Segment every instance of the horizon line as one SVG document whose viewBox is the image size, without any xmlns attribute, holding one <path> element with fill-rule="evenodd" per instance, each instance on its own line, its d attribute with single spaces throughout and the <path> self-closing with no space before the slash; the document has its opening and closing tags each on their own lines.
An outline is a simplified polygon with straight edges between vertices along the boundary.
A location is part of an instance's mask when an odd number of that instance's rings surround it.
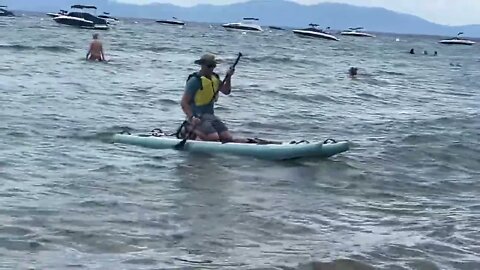
<svg viewBox="0 0 480 270">
<path fill-rule="evenodd" d="M 378 31 L 372 30 L 368 32 L 379 34 L 391 35 L 410 36 L 414 36 L 437 37 L 453 37 L 454 35 L 448 36 L 450 35 L 428 34 L 405 33 L 390 32 Z M 129 20 L 141 19 L 142 20 L 150 20 L 154 21 L 159 18 L 137 17 L 132 17 L 116 16 L 117 18 L 121 18 Z M 191 22 L 199 24 L 207 24 L 220 25 L 226 22 L 211 22 L 191 21 L 185 20 L 186 23 Z M 28 13 L 33 13 L 45 15 L 44 11 L 36 11 L 16 10 L 12 11 L 18 11 Z M 468 34 L 464 36 L 475 40 L 480 40 L 480 37 L 470 36 Z M 281 27 L 293 29 L 297 27 L 292 26 L 280 25 L 276 25 Z M 346 29 L 339 29 L 331 28 L 332 30 L 337 31 L 342 31 Z M 270 25 L 260 25 L 263 26 L 272 26 Z M 454 27 L 462 27 L 460 26 L 451 26 Z M 18 15 L 17 15 L 17 17 L 23 17 Z M 469 24 L 464 26 L 470 26 Z"/>
</svg>

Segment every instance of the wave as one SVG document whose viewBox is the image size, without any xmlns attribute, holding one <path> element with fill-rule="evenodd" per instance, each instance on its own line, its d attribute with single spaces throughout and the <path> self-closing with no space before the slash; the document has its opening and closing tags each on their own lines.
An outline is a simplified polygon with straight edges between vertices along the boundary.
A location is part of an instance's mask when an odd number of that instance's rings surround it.
<svg viewBox="0 0 480 270">
<path fill-rule="evenodd" d="M 378 74 L 394 75 L 395 76 L 406 76 L 406 74 L 401 72 L 389 71 L 381 70 L 377 72 L 379 73 Z"/>
<path fill-rule="evenodd" d="M 336 270 L 340 269 L 345 270 L 374 270 L 375 267 L 360 261 L 349 259 L 337 259 L 330 262 L 324 262 L 314 261 L 306 263 L 301 264 L 297 267 L 296 267 L 291 270 Z"/>
<path fill-rule="evenodd" d="M 22 45 L 12 45 L 0 44 L 0 49 L 12 49 L 21 51 L 22 50 L 29 50 L 33 48 L 33 47 Z"/>
<path fill-rule="evenodd" d="M 402 142 L 407 143 L 413 145 L 425 143 L 431 143 L 441 141 L 442 137 L 441 139 L 438 135 L 432 134 L 411 134 L 409 135 L 408 135 L 402 139 Z"/>
<path fill-rule="evenodd" d="M 4 50 L 25 51 L 37 51 L 39 50 L 53 52 L 59 52 L 64 53 L 73 52 L 75 51 L 71 49 L 66 47 L 60 46 L 47 46 L 43 45 L 39 46 L 32 46 L 16 44 L 11 45 L 7 44 L 0 44 L 0 50 Z"/>
<path fill-rule="evenodd" d="M 37 49 L 44 50 L 44 51 L 57 52 L 64 52 L 62 53 L 74 52 L 74 50 L 72 49 L 61 46 L 39 46 L 35 48 Z"/>
<path fill-rule="evenodd" d="M 165 98 L 161 98 L 163 99 L 159 99 L 158 101 L 160 104 L 167 105 L 177 105 L 180 103 L 176 100 L 169 99 Z"/>
<path fill-rule="evenodd" d="M 173 51 L 174 49 L 175 48 L 167 47 L 159 47 L 149 46 L 151 47 L 147 47 L 141 48 L 146 51 L 157 52 L 164 52 Z"/>
<path fill-rule="evenodd" d="M 71 139 L 85 141 L 100 141 L 104 142 L 109 143 L 112 141 L 112 137 L 114 134 L 121 133 L 134 133 L 135 129 L 132 128 L 127 126 L 113 126 L 102 131 L 90 133 L 84 132 L 80 131 L 80 132 L 75 131 L 75 133 L 67 135 L 60 135 L 56 137 L 59 139 Z"/>
<path fill-rule="evenodd" d="M 11 131 L 13 132 L 9 132 L 8 131 L 7 136 L 12 136 L 18 138 L 25 138 L 30 137 L 30 134 L 26 133 L 27 132 L 15 131 Z"/>
<path fill-rule="evenodd" d="M 370 93 L 360 93 L 356 95 L 360 98 L 369 99 L 381 99 L 381 97 Z"/>
<path fill-rule="evenodd" d="M 270 55 L 266 56 L 259 56 L 245 57 L 245 59 L 254 63 L 260 63 L 279 64 L 283 64 L 287 63 L 292 66 L 292 63 L 301 64 L 316 64 L 320 63 L 316 61 L 303 58 L 300 58 L 296 56 L 281 56 Z"/>
<path fill-rule="evenodd" d="M 282 93 L 278 91 L 274 90 L 266 90 L 262 92 L 264 95 L 278 97 L 282 99 L 289 100 L 294 100 L 309 103 L 329 102 L 333 103 L 337 103 L 338 101 L 328 96 L 321 94 L 313 94 L 307 95 L 291 93 Z"/>
</svg>

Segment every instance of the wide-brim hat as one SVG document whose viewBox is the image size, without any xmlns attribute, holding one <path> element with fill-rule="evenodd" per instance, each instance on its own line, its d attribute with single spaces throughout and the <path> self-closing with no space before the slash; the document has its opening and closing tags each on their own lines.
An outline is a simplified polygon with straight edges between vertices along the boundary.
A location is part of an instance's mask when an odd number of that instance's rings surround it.
<svg viewBox="0 0 480 270">
<path fill-rule="evenodd" d="M 199 59 L 194 61 L 195 64 L 202 65 L 214 65 L 218 64 L 218 60 L 214 57 L 216 56 L 212 54 L 205 54 Z"/>
</svg>

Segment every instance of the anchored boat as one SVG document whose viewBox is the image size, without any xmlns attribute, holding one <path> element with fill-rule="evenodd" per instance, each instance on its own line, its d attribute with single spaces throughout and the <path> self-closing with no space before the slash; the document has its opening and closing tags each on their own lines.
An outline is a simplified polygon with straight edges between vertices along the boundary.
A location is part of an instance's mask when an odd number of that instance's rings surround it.
<svg viewBox="0 0 480 270">
<path fill-rule="evenodd" d="M 476 42 L 466 39 L 461 38 L 460 36 L 464 34 L 463 32 L 459 32 L 457 35 L 457 37 L 449 38 L 451 39 L 446 39 L 439 41 L 439 43 L 449 45 L 465 45 L 470 46 L 475 44 Z"/>
<path fill-rule="evenodd" d="M 333 35 L 329 33 L 318 27 L 318 24 L 309 24 L 310 27 L 302 29 L 296 29 L 292 32 L 300 36 L 319 38 L 330 40 L 338 41 L 339 39 Z M 330 26 L 325 29 L 330 29 Z"/>
</svg>

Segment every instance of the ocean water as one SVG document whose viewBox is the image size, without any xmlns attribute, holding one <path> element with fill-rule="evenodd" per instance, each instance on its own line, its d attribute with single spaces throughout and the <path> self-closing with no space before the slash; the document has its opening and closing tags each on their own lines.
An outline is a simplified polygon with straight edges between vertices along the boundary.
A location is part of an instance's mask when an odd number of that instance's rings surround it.
<svg viewBox="0 0 480 270">
<path fill-rule="evenodd" d="M 382 35 L 375 39 L 342 38 L 338 42 L 296 37 L 289 30 L 251 34 L 224 31 L 219 25 L 190 24 L 183 28 L 160 25 L 150 21 L 123 21 L 108 31 L 100 32 L 110 63 L 90 63 L 83 60 L 93 31 L 59 25 L 43 15 L 0 20 L 0 269 L 384 269 L 480 269 L 480 51 L 479 47 L 440 46 L 436 37 Z M 217 69 L 222 76 L 240 51 L 244 56 L 237 67 L 231 96 L 222 96 L 217 105 L 217 114 L 224 119 L 236 136 L 252 136 L 281 140 L 322 140 L 329 138 L 349 141 L 352 150 L 329 159 L 301 161 L 274 162 L 227 156 L 194 155 L 182 152 L 153 150 L 110 143 L 111 135 L 125 129 L 134 132 L 147 132 L 156 127 L 173 132 L 184 118 L 179 105 L 186 77 L 197 68 L 192 62 L 205 52 L 216 53 L 224 62 Z M 358 79 L 349 79 L 346 72 L 351 65 L 359 67 Z M 406 53 L 414 47 L 418 55 Z"/>
</svg>

